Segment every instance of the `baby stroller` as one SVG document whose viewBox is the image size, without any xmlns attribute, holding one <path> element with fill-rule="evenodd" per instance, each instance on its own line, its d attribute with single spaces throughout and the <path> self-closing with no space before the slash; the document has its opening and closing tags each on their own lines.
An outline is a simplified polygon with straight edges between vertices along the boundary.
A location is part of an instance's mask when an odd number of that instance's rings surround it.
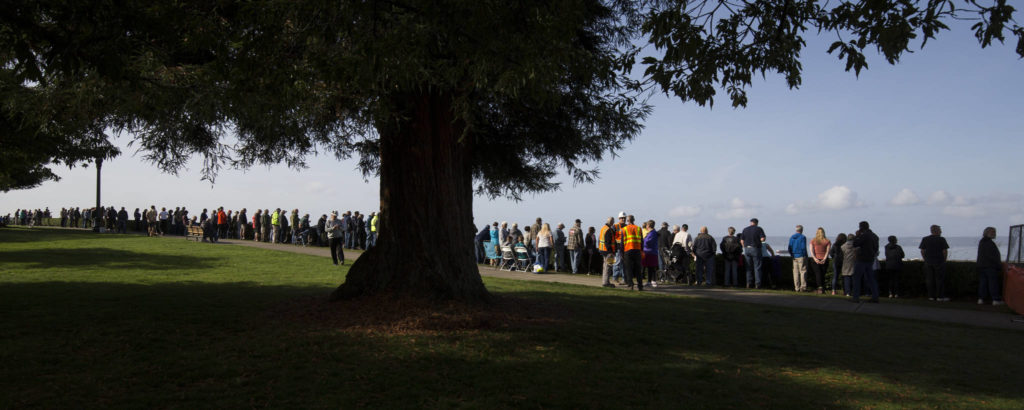
<svg viewBox="0 0 1024 410">
<path fill-rule="evenodd" d="M 691 258 L 688 252 L 683 248 L 681 244 L 676 243 L 669 249 L 665 251 L 666 269 L 662 273 L 661 281 L 666 281 L 676 283 L 685 283 L 690 284 L 692 279 L 689 271 L 689 267 Z"/>
</svg>

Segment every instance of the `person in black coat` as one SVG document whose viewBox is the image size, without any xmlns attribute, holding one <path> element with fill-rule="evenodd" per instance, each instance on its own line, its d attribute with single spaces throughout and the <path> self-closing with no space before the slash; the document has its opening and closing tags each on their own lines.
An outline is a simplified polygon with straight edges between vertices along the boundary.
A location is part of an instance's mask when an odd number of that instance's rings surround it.
<svg viewBox="0 0 1024 410">
<path fill-rule="evenodd" d="M 998 247 L 993 240 L 996 236 L 996 231 L 994 227 L 987 227 L 983 232 L 983 236 L 979 242 L 977 258 L 977 266 L 979 278 L 978 298 L 978 304 L 984 304 L 986 298 L 991 298 L 993 305 L 1003 305 L 999 276 L 1002 270 L 1001 255 Z"/>
<path fill-rule="evenodd" d="M 896 236 L 888 236 L 888 243 L 885 247 L 885 253 L 886 261 L 884 269 L 887 281 L 889 298 L 898 298 L 898 291 L 899 277 L 903 268 L 903 260 L 905 256 L 903 249 L 897 242 L 898 240 Z"/>
</svg>

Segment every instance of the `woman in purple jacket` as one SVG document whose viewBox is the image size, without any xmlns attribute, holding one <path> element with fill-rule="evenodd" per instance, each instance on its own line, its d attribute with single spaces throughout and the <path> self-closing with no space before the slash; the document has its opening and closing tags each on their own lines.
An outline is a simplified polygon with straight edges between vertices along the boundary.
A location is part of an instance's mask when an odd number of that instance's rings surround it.
<svg viewBox="0 0 1024 410">
<path fill-rule="evenodd" d="M 658 240 L 659 236 L 658 232 L 655 228 L 655 221 L 651 220 L 644 223 L 644 229 L 649 230 L 642 241 L 642 250 L 643 252 L 641 264 L 648 280 L 648 286 L 657 287 L 658 253 Z"/>
</svg>

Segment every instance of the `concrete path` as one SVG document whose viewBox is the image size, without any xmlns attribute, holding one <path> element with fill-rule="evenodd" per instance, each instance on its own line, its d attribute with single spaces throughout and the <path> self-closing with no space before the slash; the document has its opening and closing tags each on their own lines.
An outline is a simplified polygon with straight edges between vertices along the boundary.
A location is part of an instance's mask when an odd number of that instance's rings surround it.
<svg viewBox="0 0 1024 410">
<path fill-rule="evenodd" d="M 992 312 L 946 308 L 937 308 L 882 302 L 878 304 L 862 303 L 853 303 L 844 297 L 823 297 L 812 295 L 798 295 L 786 293 L 753 291 L 731 288 L 705 287 L 674 285 L 662 285 L 652 289 L 645 287 L 645 291 L 678 296 L 698 297 L 737 302 L 807 309 L 811 309 L 869 315 L 960 324 L 964 325 L 1019 330 L 1024 331 L 1024 321 L 1017 315 L 1000 312 Z M 564 283 L 591 286 L 601 286 L 601 278 L 596 276 L 561 274 L 534 274 L 522 272 L 511 272 L 496 270 L 491 267 L 481 266 L 480 271 L 482 276 L 521 280 Z M 313 255 L 330 258 L 329 249 L 324 247 L 305 247 L 281 244 L 273 244 L 234 240 L 220 240 L 224 244 L 230 244 Z M 361 251 L 345 250 L 346 259 L 350 262 L 363 253 Z"/>
</svg>

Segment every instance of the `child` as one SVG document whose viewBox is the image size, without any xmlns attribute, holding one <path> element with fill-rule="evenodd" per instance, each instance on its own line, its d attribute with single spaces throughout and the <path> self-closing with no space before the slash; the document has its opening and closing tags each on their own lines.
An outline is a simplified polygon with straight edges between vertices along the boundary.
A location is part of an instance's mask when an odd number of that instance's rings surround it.
<svg viewBox="0 0 1024 410">
<path fill-rule="evenodd" d="M 889 298 L 898 298 L 898 279 L 903 267 L 902 261 L 905 256 L 904 252 L 901 246 L 897 244 L 897 240 L 896 236 L 888 236 L 888 243 L 885 247 L 885 270 L 888 284 Z"/>
</svg>

